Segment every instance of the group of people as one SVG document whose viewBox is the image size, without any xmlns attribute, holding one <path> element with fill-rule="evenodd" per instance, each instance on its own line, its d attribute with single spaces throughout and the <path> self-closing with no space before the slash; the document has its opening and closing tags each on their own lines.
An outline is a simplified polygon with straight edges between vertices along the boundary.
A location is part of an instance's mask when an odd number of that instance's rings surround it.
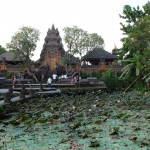
<svg viewBox="0 0 150 150">
<path fill-rule="evenodd" d="M 52 82 L 55 83 L 57 82 L 57 75 L 55 74 L 53 74 L 51 79 L 51 77 L 48 78 L 47 82 L 49 89 L 51 86 Z"/>
<path fill-rule="evenodd" d="M 68 77 L 65 75 L 60 76 L 62 77 L 58 77 L 57 74 L 54 73 L 52 76 L 52 79 L 50 76 L 47 81 L 48 87 L 52 87 L 51 86 L 52 83 L 56 83 L 57 81 Z"/>
<path fill-rule="evenodd" d="M 59 76 L 58 78 L 57 74 L 53 73 L 52 78 L 50 77 L 48 78 L 47 83 L 48 87 L 50 88 L 52 83 L 58 83 L 56 82 L 60 80 L 61 82 L 61 79 L 67 79 L 67 76 L 65 75 Z M 77 70 L 75 73 L 74 71 L 74 74 L 72 76 L 71 83 L 74 84 L 78 82 L 79 80 L 79 74 Z"/>
</svg>

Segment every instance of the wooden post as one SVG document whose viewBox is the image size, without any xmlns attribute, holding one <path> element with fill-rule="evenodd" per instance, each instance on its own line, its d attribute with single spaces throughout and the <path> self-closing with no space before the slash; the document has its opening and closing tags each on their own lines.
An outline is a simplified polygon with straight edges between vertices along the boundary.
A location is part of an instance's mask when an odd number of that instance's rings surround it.
<svg viewBox="0 0 150 150">
<path fill-rule="evenodd" d="M 29 96 L 32 96 L 30 97 L 34 96 L 34 92 L 31 88 L 29 91 Z"/>
<path fill-rule="evenodd" d="M 13 90 L 11 86 L 8 91 L 8 92 L 5 93 L 4 98 L 4 103 L 10 103 L 11 101 L 11 99 L 13 95 Z"/>
<path fill-rule="evenodd" d="M 11 101 L 10 93 L 8 92 L 6 92 L 4 96 L 4 103 L 10 103 Z"/>
<path fill-rule="evenodd" d="M 40 83 L 40 87 L 39 91 L 43 91 L 43 86 L 41 81 Z"/>
<path fill-rule="evenodd" d="M 13 81 L 12 86 L 14 89 L 15 87 L 16 77 L 14 73 Z"/>
<path fill-rule="evenodd" d="M 20 99 L 24 100 L 25 99 L 26 89 L 25 91 L 25 87 L 24 84 L 20 93 Z"/>
</svg>

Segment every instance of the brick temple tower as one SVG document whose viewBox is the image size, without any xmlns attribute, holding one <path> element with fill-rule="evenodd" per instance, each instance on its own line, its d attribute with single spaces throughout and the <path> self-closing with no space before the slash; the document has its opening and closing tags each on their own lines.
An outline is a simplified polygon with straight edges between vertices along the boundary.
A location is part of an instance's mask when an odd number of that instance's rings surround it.
<svg viewBox="0 0 150 150">
<path fill-rule="evenodd" d="M 47 34 L 45 38 L 45 42 L 43 46 L 43 48 L 41 52 L 40 57 L 42 64 L 42 66 L 47 65 L 49 65 L 51 71 L 54 72 L 56 67 L 56 65 L 61 65 L 63 64 L 62 59 L 62 57 L 65 52 L 63 46 L 61 37 L 60 37 L 58 29 L 54 27 L 54 26 L 53 24 L 50 30 L 49 28 Z"/>
</svg>

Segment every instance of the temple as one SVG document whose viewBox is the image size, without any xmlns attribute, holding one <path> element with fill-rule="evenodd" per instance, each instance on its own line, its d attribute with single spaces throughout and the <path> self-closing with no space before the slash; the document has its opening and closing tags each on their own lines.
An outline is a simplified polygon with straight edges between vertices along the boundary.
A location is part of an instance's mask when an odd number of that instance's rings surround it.
<svg viewBox="0 0 150 150">
<path fill-rule="evenodd" d="M 109 68 L 112 67 L 113 63 L 113 61 L 117 59 L 117 56 L 114 55 L 108 52 L 102 48 L 100 47 L 95 47 L 95 48 L 86 54 L 82 59 L 83 62 L 84 60 L 84 65 L 82 66 L 82 70 L 85 72 L 101 72 L 105 71 Z M 88 65 L 87 62 L 91 64 L 92 65 Z"/>
<path fill-rule="evenodd" d="M 112 68 L 115 72 L 119 72 L 121 70 L 122 66 L 115 61 L 118 57 L 118 50 L 115 45 L 115 47 L 112 52 L 112 54 L 108 52 L 101 47 L 96 47 L 85 55 L 80 62 L 78 58 L 70 54 L 66 53 L 63 47 L 62 40 L 58 30 L 53 24 L 52 27 L 48 29 L 47 34 L 44 40 L 43 48 L 42 48 L 40 56 L 40 60 L 38 61 L 37 66 L 35 62 L 29 66 L 24 66 L 19 64 L 23 64 L 22 61 L 17 58 L 14 57 L 11 51 L 5 53 L 1 55 L 0 56 L 0 71 L 4 70 L 5 71 L 15 73 L 22 73 L 27 69 L 43 70 L 44 73 L 47 69 L 49 73 L 47 73 L 48 75 L 54 73 L 59 74 L 57 75 L 65 74 L 70 75 L 75 71 L 79 70 L 79 65 L 81 65 L 80 70 L 84 73 L 89 73 L 94 72 L 99 73 L 105 71 L 109 68 Z"/>
<path fill-rule="evenodd" d="M 61 65 L 63 64 L 62 57 L 63 56 L 65 52 L 63 46 L 61 37 L 60 37 L 58 29 L 53 26 L 55 25 L 52 25 L 51 29 L 48 29 L 47 36 L 46 34 L 45 40 L 42 51 L 41 50 L 40 58 L 42 66 L 47 65 L 50 67 L 50 71 L 54 72 L 57 65 Z"/>
<path fill-rule="evenodd" d="M 15 56 L 15 54 L 11 51 L 8 51 L 4 52 L 4 53 L 0 55 L 0 71 L 6 71 L 12 73 L 12 72 L 18 74 L 16 73 L 21 73 L 19 72 L 23 73 L 26 69 L 26 66 L 23 66 L 25 60 L 21 60 L 20 58 Z"/>
</svg>

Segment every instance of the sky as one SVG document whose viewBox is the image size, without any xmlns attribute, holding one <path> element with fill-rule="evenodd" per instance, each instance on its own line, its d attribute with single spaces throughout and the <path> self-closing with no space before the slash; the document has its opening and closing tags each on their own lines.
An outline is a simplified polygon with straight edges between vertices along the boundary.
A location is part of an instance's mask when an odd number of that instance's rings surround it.
<svg viewBox="0 0 150 150">
<path fill-rule="evenodd" d="M 122 14 L 123 9 L 124 5 L 129 5 L 133 7 L 141 6 L 140 8 L 149 1 L 147 0 L 3 0 L 1 1 L 0 16 L 0 45 L 6 48 L 6 43 L 10 42 L 13 35 L 18 31 L 20 27 L 25 26 L 35 27 L 33 28 L 39 29 L 40 33 L 40 39 L 37 43 L 36 49 L 32 58 L 32 60 L 36 60 L 40 58 L 40 54 L 43 47 L 45 37 L 46 37 L 48 29 L 52 27 L 53 24 L 59 31 L 65 50 L 67 50 L 66 45 L 63 39 L 64 34 L 63 29 L 66 27 L 71 27 L 76 26 L 83 29 L 89 33 L 96 33 L 104 39 L 105 45 L 104 49 L 109 52 L 111 52 L 115 45 L 119 49 L 122 45 L 120 40 L 123 36 L 122 32 L 120 29 L 121 27 L 120 22 L 123 22 L 123 20 L 119 18 L 119 14 Z"/>
</svg>

